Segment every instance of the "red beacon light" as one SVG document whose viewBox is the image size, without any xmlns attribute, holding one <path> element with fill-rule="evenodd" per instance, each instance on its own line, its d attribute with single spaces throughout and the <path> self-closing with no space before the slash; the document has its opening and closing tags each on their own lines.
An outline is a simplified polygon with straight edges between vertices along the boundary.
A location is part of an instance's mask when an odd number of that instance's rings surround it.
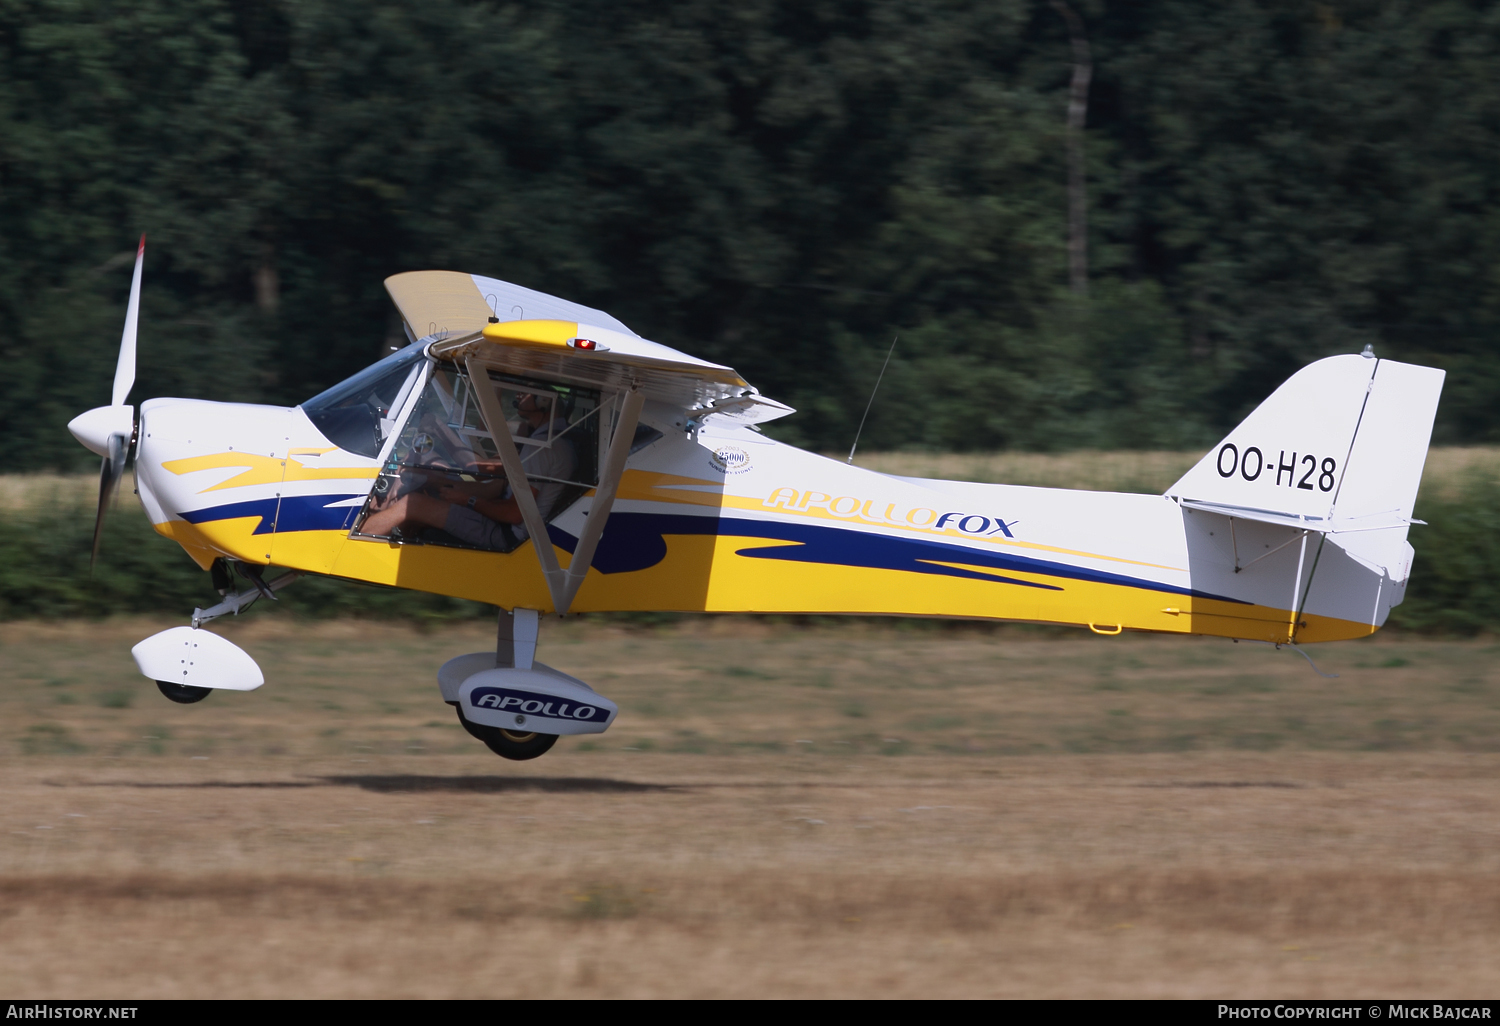
<svg viewBox="0 0 1500 1026">
<path fill-rule="evenodd" d="M 567 343 L 569 347 L 578 350 L 600 352 L 608 351 L 608 347 L 590 339 L 580 338 L 573 338 Z"/>
</svg>

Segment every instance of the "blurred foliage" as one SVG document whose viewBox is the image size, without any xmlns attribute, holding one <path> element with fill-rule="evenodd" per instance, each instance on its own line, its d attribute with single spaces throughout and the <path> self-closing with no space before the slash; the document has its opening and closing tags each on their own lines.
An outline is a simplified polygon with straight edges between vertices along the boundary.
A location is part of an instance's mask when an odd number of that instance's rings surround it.
<svg viewBox="0 0 1500 1026">
<path fill-rule="evenodd" d="M 482 272 L 610 310 L 645 336 L 727 363 L 802 412 L 772 426 L 782 439 L 834 451 L 847 447 L 891 337 L 901 339 L 863 442 L 874 448 L 984 449 L 1207 445 L 1302 363 L 1362 347 L 1450 369 L 1437 441 L 1500 440 L 1500 195 L 1500 6 L 1460 0 L 1227 0 L 1219 4 L 1077 0 L 1095 55 L 1088 121 L 1092 298 L 1066 293 L 1064 115 L 1071 53 L 1062 17 L 1044 0 L 737 0 L 388 3 L 381 0 L 0 0 L 0 432 L 12 469 L 83 468 L 91 461 L 63 430 L 68 418 L 107 399 L 137 233 L 149 232 L 138 383 L 133 395 L 296 403 L 374 359 L 402 335 L 380 283 L 390 273 L 437 266 Z"/>
<path fill-rule="evenodd" d="M 1419 499 L 1414 516 L 1428 522 L 1428 526 L 1413 526 L 1409 538 L 1416 554 L 1404 603 L 1392 611 L 1388 624 L 1394 627 L 1442 633 L 1469 634 L 1500 629 L 1500 483 L 1491 475 L 1475 475 L 1459 493 Z"/>
<path fill-rule="evenodd" d="M 194 606 L 209 607 L 221 600 L 208 575 L 180 547 L 155 533 L 140 506 L 125 495 L 106 517 L 99 560 L 91 573 L 89 566 L 95 513 L 93 504 L 70 489 L 52 496 L 38 494 L 26 505 L 0 511 L 0 619 L 86 617 L 133 613 L 166 613 L 188 619 Z M 278 594 L 275 604 L 261 598 L 245 615 L 265 615 L 266 611 L 322 618 L 342 616 L 400 618 L 413 622 L 494 616 L 494 607 L 480 603 L 329 578 L 306 577 Z M 239 579 L 237 588 L 248 589 L 249 583 Z M 267 571 L 267 580 L 278 576 L 274 569 Z"/>
</svg>

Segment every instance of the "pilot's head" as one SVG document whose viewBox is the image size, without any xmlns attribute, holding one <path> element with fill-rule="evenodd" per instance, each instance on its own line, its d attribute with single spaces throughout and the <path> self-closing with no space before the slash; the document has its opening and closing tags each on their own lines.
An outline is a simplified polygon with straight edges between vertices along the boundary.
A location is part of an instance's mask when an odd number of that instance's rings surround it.
<svg viewBox="0 0 1500 1026">
<path fill-rule="evenodd" d="M 532 392 L 518 392 L 513 401 L 513 406 L 532 427 L 536 427 L 545 422 L 548 416 L 548 409 L 546 401 Z"/>
</svg>

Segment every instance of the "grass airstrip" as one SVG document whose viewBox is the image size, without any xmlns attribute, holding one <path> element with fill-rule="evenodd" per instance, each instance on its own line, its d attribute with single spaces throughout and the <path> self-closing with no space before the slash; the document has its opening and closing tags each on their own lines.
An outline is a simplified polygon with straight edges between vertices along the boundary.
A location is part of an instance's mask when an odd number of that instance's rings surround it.
<svg viewBox="0 0 1500 1026">
<path fill-rule="evenodd" d="M 542 657 L 616 697 L 623 711 L 608 735 L 566 740 L 537 762 L 505 764 L 463 733 L 437 695 L 432 670 L 443 658 L 490 644 L 482 624 L 432 630 L 345 621 L 300 625 L 261 615 L 225 629 L 266 666 L 268 685 L 183 708 L 164 701 L 130 664 L 128 646 L 164 623 L 1 626 L 0 988 L 11 994 L 70 997 L 275 996 L 1488 996 L 1500 985 L 1500 678 L 1494 643 L 1380 638 L 1318 648 L 1323 679 L 1293 653 L 1231 642 L 857 622 L 803 625 L 702 617 L 652 629 L 586 621 L 547 625 Z"/>
<path fill-rule="evenodd" d="M 262 609 L 219 628 L 260 660 L 269 682 L 259 690 L 176 707 L 135 672 L 129 646 L 178 619 L 0 623 L 0 991 L 30 997 L 446 997 L 671 996 L 1486 997 L 1500 985 L 1500 644 L 1396 634 L 1312 648 L 1325 679 L 1293 652 L 1225 641 L 896 621 L 793 621 L 698 617 L 652 625 L 590 618 L 545 624 L 539 658 L 593 683 L 622 706 L 618 724 L 602 737 L 564 740 L 537 762 L 504 763 L 466 735 L 438 696 L 433 671 L 447 657 L 492 646 L 489 624 L 472 621 L 430 627 L 354 619 L 310 623 Z M 960 477 L 1000 473 L 942 462 L 990 458 L 899 456 L 881 470 Z M 1145 454 L 1160 464 L 1120 470 L 1134 482 L 1175 475 L 1174 454 Z M 1455 473 L 1494 472 L 1493 451 L 1460 450 Z M 1028 483 L 1067 483 L 1057 465 L 1038 462 Z"/>
</svg>

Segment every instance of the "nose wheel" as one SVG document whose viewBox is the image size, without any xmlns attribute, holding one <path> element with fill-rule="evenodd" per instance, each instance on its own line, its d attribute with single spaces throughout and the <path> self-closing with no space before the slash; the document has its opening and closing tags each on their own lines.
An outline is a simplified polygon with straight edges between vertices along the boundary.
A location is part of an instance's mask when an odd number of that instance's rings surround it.
<svg viewBox="0 0 1500 1026">
<path fill-rule="evenodd" d="M 459 720 L 467 732 L 484 743 L 493 752 L 503 758 L 515 761 L 523 761 L 536 758 L 550 750 L 558 739 L 558 735 L 533 732 L 520 732 L 471 722 L 464 717 L 461 708 L 457 708 Z"/>
<path fill-rule="evenodd" d="M 165 681 L 156 681 L 158 688 L 165 697 L 178 704 L 192 704 L 200 701 L 207 697 L 214 689 Z"/>
</svg>

